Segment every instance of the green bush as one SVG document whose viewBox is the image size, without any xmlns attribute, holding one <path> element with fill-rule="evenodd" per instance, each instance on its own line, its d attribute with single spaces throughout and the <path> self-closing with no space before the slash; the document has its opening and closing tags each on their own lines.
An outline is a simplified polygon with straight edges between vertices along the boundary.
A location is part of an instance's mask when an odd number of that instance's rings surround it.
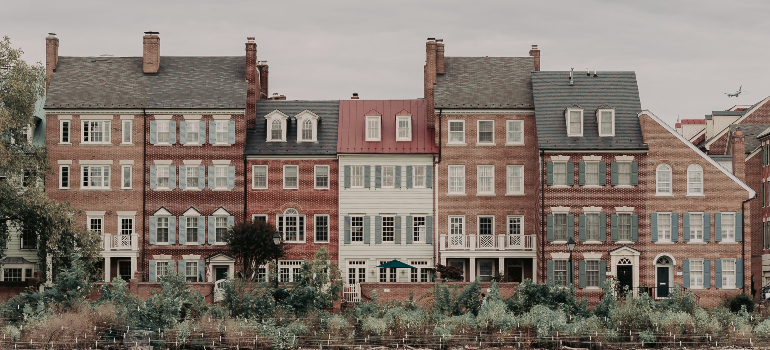
<svg viewBox="0 0 770 350">
<path fill-rule="evenodd" d="M 745 294 L 739 294 L 732 297 L 726 298 L 723 302 L 723 306 L 733 312 L 736 313 L 740 311 L 743 306 L 749 312 L 753 312 L 755 309 L 755 304 L 753 300 L 749 295 Z"/>
<path fill-rule="evenodd" d="M 758 340 L 762 340 L 766 341 L 770 340 L 770 318 L 759 323 L 754 329 L 754 334 L 757 338 Z"/>
<path fill-rule="evenodd" d="M 522 316 L 522 326 L 536 330 L 538 337 L 543 338 L 549 336 L 554 332 L 563 330 L 567 322 L 567 316 L 563 310 L 552 310 L 544 305 L 538 305 L 533 307 L 530 311 Z"/>
<path fill-rule="evenodd" d="M 695 332 L 702 334 L 714 334 L 720 331 L 722 327 L 721 328 L 720 322 L 707 311 L 701 308 L 698 308 L 693 315 L 693 319 L 695 323 Z"/>
<path fill-rule="evenodd" d="M 536 306 L 539 305 L 545 306 L 551 309 L 561 309 L 571 316 L 588 316 L 587 300 L 578 302 L 575 297 L 575 290 L 573 285 L 568 288 L 535 283 L 528 279 L 516 287 L 514 294 L 509 298 L 505 300 L 509 308 L 514 314 L 519 315 L 526 313 Z"/>
<path fill-rule="evenodd" d="M 639 339 L 642 343 L 644 345 L 652 344 L 656 342 L 656 338 L 655 333 L 651 330 L 648 329 L 643 331 L 639 333 Z"/>
<path fill-rule="evenodd" d="M 362 321 L 361 329 L 366 333 L 371 335 L 382 336 L 388 329 L 388 325 L 385 319 L 374 317 L 367 317 Z"/>
<path fill-rule="evenodd" d="M 222 305 L 230 311 L 231 316 L 235 317 L 256 318 L 261 318 L 272 314 L 275 310 L 276 305 L 273 296 L 273 289 L 264 283 L 249 283 L 239 279 L 230 279 L 220 285 L 222 289 L 223 297 Z"/>
<path fill-rule="evenodd" d="M 472 313 L 474 316 L 477 315 L 482 302 L 481 291 L 480 285 L 478 281 L 474 281 L 469 285 L 465 288 L 462 291 L 457 299 L 457 305 L 461 308 L 461 312 L 468 313 Z"/>
<path fill-rule="evenodd" d="M 476 320 L 479 328 L 492 331 L 501 329 L 497 321 L 506 318 L 511 319 L 508 312 L 506 303 L 498 299 L 493 300 L 489 300 L 486 305 L 480 308 Z M 506 329 L 510 327 L 504 323 L 508 322 L 501 322 Z"/>
<path fill-rule="evenodd" d="M 692 291 L 683 289 L 679 286 L 675 285 L 668 298 L 657 303 L 657 309 L 663 311 L 670 311 L 685 312 L 690 314 L 694 314 L 695 310 L 699 308 L 695 295 Z"/>
</svg>

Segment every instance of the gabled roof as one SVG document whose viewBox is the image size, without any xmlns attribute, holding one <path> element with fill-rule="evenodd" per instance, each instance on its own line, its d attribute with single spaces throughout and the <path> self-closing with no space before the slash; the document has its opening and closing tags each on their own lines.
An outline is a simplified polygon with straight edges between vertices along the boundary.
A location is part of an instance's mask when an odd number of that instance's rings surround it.
<svg viewBox="0 0 770 350">
<path fill-rule="evenodd" d="M 142 68 L 143 57 L 60 57 L 53 75 L 48 92 L 45 107 L 49 109 L 91 109 L 150 108 L 214 108 L 245 109 L 247 84 L 245 80 L 245 60 L 244 56 L 224 57 L 187 57 L 161 56 L 158 74 L 144 74 Z"/>
<path fill-rule="evenodd" d="M 248 118 L 256 118 L 255 129 L 247 131 L 244 155 L 282 156 L 307 155 L 336 155 L 339 109 L 339 101 L 335 100 L 327 101 L 298 101 L 276 100 L 261 100 L 257 102 L 256 116 L 248 116 Z M 297 120 L 293 117 L 307 110 L 320 117 L 317 124 L 317 142 L 297 142 Z M 288 117 L 286 135 L 286 142 L 267 142 L 267 123 L 264 116 L 277 111 Z"/>
<path fill-rule="evenodd" d="M 435 142 L 435 136 L 434 129 L 427 128 L 427 104 L 425 100 L 340 100 L 339 140 L 336 153 L 409 154 L 435 154 L 439 152 Z M 411 115 L 412 141 L 396 141 L 396 117 L 399 112 L 403 115 L 402 110 L 406 110 Z M 381 115 L 381 142 L 371 142 L 365 141 L 365 123 L 367 115 Z"/>
<path fill-rule="evenodd" d="M 635 72 L 598 72 L 596 77 L 574 72 L 574 85 L 569 85 L 569 72 L 538 71 L 532 73 L 532 82 L 539 147 L 546 150 L 640 150 L 648 148 L 643 140 L 641 128 L 637 115 L 641 108 Z M 615 108 L 615 137 L 599 137 L 596 111 L 602 104 Z M 584 110 L 583 137 L 567 137 L 565 109 L 577 105 Z"/>
<path fill-rule="evenodd" d="M 739 124 L 745 119 L 749 116 L 759 107 L 763 105 L 770 100 L 770 97 L 768 97 L 756 103 L 747 109 L 738 112 L 741 116 L 731 124 Z M 708 149 L 714 141 L 720 138 L 729 130 L 729 126 L 728 126 L 704 142 L 701 147 Z"/>
<path fill-rule="evenodd" d="M 530 73 L 534 70 L 534 57 L 445 57 L 445 74 L 437 74 L 434 95 L 434 108 L 484 109 L 531 109 L 535 106 L 532 98 L 531 77 Z"/>
<path fill-rule="evenodd" d="M 748 154 L 759 146 L 761 142 L 759 141 L 758 137 L 762 132 L 770 127 L 770 124 L 730 124 L 730 135 L 733 135 L 737 128 L 741 128 L 743 135 L 744 135 L 745 153 Z M 732 142 L 728 138 L 728 143 Z"/>
</svg>

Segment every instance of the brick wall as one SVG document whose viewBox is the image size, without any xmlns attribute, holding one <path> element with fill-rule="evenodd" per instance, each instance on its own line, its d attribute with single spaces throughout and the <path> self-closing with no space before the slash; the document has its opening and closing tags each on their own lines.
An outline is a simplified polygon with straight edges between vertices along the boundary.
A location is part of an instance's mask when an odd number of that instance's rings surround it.
<svg viewBox="0 0 770 350">
<path fill-rule="evenodd" d="M 750 272 L 754 288 L 756 292 L 747 287 L 747 290 L 758 300 L 760 296 L 759 293 L 763 285 L 762 272 L 762 255 L 768 251 L 763 250 L 763 217 L 765 217 L 762 198 L 762 178 L 763 174 L 762 161 L 762 152 L 760 151 L 751 158 L 746 161 L 745 171 L 746 173 L 746 182 L 757 194 L 755 198 L 745 205 L 751 209 L 751 213 L 747 221 L 747 226 L 750 222 L 751 232 L 751 262 L 752 264 Z"/>
<path fill-rule="evenodd" d="M 411 294 L 414 300 L 419 304 L 423 306 L 430 305 L 434 300 L 434 295 L 433 291 L 435 283 L 392 283 L 366 282 L 361 284 L 362 301 L 368 301 L 372 300 L 373 292 L 376 291 L 377 297 L 379 302 L 384 303 L 391 301 L 406 301 Z M 498 283 L 501 297 L 506 298 L 512 296 L 518 283 Z M 471 284 L 468 282 L 450 282 L 445 285 L 448 285 L 451 292 L 456 286 L 459 291 Z M 487 293 L 491 286 L 489 282 L 480 283 L 482 293 Z"/>
</svg>

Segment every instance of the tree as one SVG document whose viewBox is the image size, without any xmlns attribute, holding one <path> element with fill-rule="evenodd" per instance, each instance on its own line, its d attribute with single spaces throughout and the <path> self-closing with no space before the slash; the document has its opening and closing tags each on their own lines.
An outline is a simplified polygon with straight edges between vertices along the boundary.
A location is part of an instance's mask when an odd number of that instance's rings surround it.
<svg viewBox="0 0 770 350">
<path fill-rule="evenodd" d="M 9 37 L 4 37 L 0 43 L 0 260 L 5 256 L 5 248 L 12 228 L 27 239 L 34 242 L 40 261 L 40 270 L 45 278 L 48 271 L 46 261 L 50 258 L 52 271 L 57 271 L 62 267 L 68 267 L 73 254 L 79 254 L 87 273 L 96 274 L 96 265 L 101 245 L 99 236 L 74 223 L 71 219 L 73 212 L 66 203 L 60 203 L 47 197 L 44 192 L 44 178 L 51 170 L 47 160 L 46 146 L 33 144 L 26 136 L 28 131 L 36 125 L 34 114 L 36 102 L 44 96 L 46 83 L 45 69 L 40 63 L 30 65 L 21 59 L 22 50 L 12 48 Z"/>
<path fill-rule="evenodd" d="M 333 302 L 339 300 L 343 286 L 340 271 L 336 263 L 330 261 L 328 252 L 325 247 L 321 247 L 315 254 L 313 260 L 305 261 L 302 267 L 300 274 L 294 278 L 294 282 L 283 304 L 291 306 L 298 316 L 304 315 L 309 311 L 328 309 L 333 306 Z"/>
<path fill-rule="evenodd" d="M 242 265 L 241 277 L 247 280 L 254 281 L 258 280 L 258 270 L 260 266 L 271 260 L 284 257 L 288 248 L 282 240 L 277 246 L 273 241 L 273 236 L 276 231 L 275 226 L 264 221 L 258 221 L 243 223 L 236 223 L 233 227 L 228 230 L 227 241 L 231 252 Z"/>
</svg>

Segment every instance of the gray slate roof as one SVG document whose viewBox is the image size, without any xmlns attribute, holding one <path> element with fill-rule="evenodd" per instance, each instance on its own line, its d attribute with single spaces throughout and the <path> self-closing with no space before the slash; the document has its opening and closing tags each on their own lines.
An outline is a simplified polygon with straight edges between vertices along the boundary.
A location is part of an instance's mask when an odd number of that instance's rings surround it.
<svg viewBox="0 0 770 350">
<path fill-rule="evenodd" d="M 256 126 L 254 130 L 249 130 L 246 135 L 246 141 L 244 155 L 267 155 L 271 156 L 280 155 L 336 155 L 339 112 L 339 100 L 323 101 L 301 101 L 261 100 L 257 102 L 256 121 Z M 267 130 L 267 123 L 264 116 L 276 110 L 278 110 L 290 117 L 287 124 L 286 138 L 288 142 L 266 142 Z M 317 142 L 297 142 L 297 120 L 293 117 L 306 110 L 319 116 L 317 135 Z"/>
<path fill-rule="evenodd" d="M 638 116 L 641 106 L 635 72 L 598 72 L 596 77 L 589 77 L 582 73 L 574 72 L 574 86 L 569 86 L 569 72 L 540 71 L 532 73 L 532 82 L 539 147 L 546 150 L 615 150 L 648 149 L 643 140 L 641 128 Z M 615 109 L 615 137 L 599 137 L 595 112 L 601 106 Z M 567 137 L 565 110 L 575 104 L 584 110 L 583 137 Z"/>
<path fill-rule="evenodd" d="M 534 107 L 531 84 L 531 73 L 534 69 L 534 59 L 530 57 L 445 57 L 445 74 L 438 74 L 434 92 L 434 108 L 525 108 L 530 109 Z"/>
<path fill-rule="evenodd" d="M 245 58 L 241 56 L 227 57 L 189 57 L 161 56 L 159 73 L 145 75 L 142 70 L 142 57 L 60 57 L 48 91 L 45 108 L 175 108 L 225 108 L 240 109 L 245 108 L 247 85 L 245 81 Z"/>
<path fill-rule="evenodd" d="M 728 127 L 730 127 L 730 136 L 735 132 L 736 128 L 740 127 L 744 136 L 745 148 L 745 153 L 748 154 L 754 150 L 761 145 L 758 137 L 770 126 L 770 124 L 732 124 Z"/>
</svg>

